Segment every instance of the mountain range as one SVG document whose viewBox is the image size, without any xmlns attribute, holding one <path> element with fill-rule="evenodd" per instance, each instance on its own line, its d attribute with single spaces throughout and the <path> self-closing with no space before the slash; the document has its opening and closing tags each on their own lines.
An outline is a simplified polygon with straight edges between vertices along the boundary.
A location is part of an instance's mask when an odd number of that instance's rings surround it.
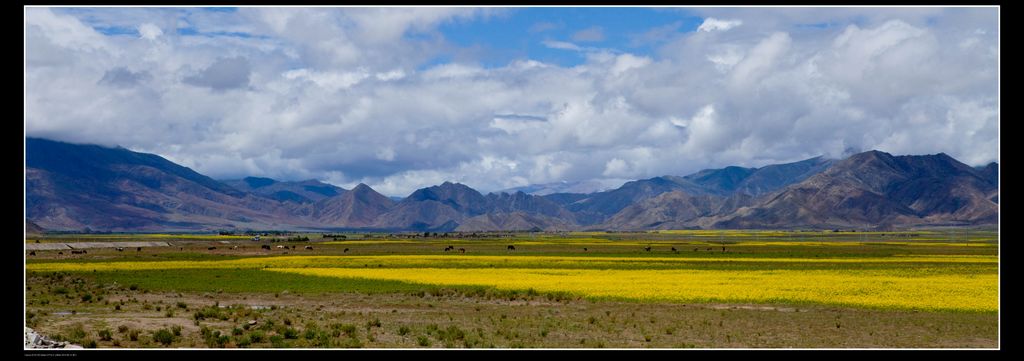
<svg viewBox="0 0 1024 361">
<path fill-rule="evenodd" d="M 998 163 L 972 168 L 945 154 L 897 156 L 878 151 L 862 152 L 840 160 L 817 157 L 796 162 L 752 168 L 734 166 L 704 170 L 685 176 L 669 175 L 627 182 L 617 188 L 591 193 L 571 193 L 558 191 L 594 187 L 596 183 L 566 183 L 526 187 L 514 192 L 481 193 L 466 185 L 449 182 L 417 190 L 399 201 L 383 195 L 362 183 L 350 190 L 313 180 L 294 182 L 255 177 L 218 181 L 153 154 L 133 152 L 127 149 L 65 143 L 38 138 L 26 138 L 26 224 L 46 230 L 67 231 L 89 230 L 122 232 L 149 231 L 267 230 L 271 229 L 312 230 L 476 231 L 489 230 L 619 230 L 749 228 L 840 228 L 885 229 L 910 227 L 994 224 L 998 222 Z"/>
</svg>

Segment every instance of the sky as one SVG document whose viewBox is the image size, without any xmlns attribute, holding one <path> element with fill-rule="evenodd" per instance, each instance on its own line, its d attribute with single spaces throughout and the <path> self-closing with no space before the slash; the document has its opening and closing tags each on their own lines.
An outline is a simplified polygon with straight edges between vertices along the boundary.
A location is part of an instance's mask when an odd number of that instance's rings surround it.
<svg viewBox="0 0 1024 361">
<path fill-rule="evenodd" d="M 316 179 L 347 188 L 363 183 L 388 196 L 405 196 L 417 189 L 449 181 L 463 183 L 485 193 L 520 186 L 568 181 L 590 181 L 606 184 L 734 165 L 755 167 L 822 156 L 837 158 L 873 148 L 897 155 L 945 153 L 974 167 L 999 160 L 999 12 L 995 7 L 916 7 L 606 8 L 391 7 L 385 8 L 285 7 L 197 8 L 121 7 L 25 7 L 25 136 L 112 146 L 160 155 L 218 180 L 257 176 L 286 180 Z"/>
</svg>

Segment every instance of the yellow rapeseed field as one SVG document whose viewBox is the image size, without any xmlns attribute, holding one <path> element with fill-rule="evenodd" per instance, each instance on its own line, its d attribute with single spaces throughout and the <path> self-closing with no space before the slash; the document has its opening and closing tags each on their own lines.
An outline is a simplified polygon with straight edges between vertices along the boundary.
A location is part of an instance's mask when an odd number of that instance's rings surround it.
<svg viewBox="0 0 1024 361">
<path fill-rule="evenodd" d="M 70 271 L 75 272 L 191 269 L 263 269 L 267 271 L 340 278 L 358 278 L 401 281 L 444 286 L 485 286 L 511 290 L 570 293 L 586 297 L 646 301 L 688 302 L 810 303 L 893 309 L 980 311 L 998 311 L 997 256 L 973 255 L 912 255 L 908 256 L 831 258 L 653 257 L 601 257 L 486 255 L 380 255 L 376 256 L 300 256 L 254 257 L 230 260 L 194 261 L 54 262 L 27 263 L 26 270 L 32 272 Z"/>
<path fill-rule="evenodd" d="M 905 277 L 891 271 L 769 270 L 759 271 L 695 270 L 600 270 L 578 269 L 505 269 L 480 268 L 468 269 L 433 268 L 398 269 L 316 268 L 280 268 L 269 271 L 331 277 L 381 279 L 440 285 L 490 286 L 508 290 L 535 290 L 541 292 L 566 292 L 589 297 L 650 301 L 689 302 L 814 303 L 895 309 L 995 311 L 998 307 L 996 274 L 974 275 L 944 275 Z"/>
</svg>

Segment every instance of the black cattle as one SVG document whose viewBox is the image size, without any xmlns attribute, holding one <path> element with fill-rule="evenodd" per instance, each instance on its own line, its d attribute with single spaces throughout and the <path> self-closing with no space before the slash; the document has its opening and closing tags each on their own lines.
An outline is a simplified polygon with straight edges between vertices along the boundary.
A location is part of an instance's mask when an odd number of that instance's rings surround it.
<svg viewBox="0 0 1024 361">
<path fill-rule="evenodd" d="M 652 251 L 651 250 L 651 247 L 649 246 L 647 247 L 645 247 L 644 250 L 648 252 Z"/>
<path fill-rule="evenodd" d="M 722 250 L 722 252 L 726 252 L 726 249 L 723 245 Z"/>
<path fill-rule="evenodd" d="M 585 251 L 588 251 L 588 248 L 584 247 L 583 250 L 583 251 L 587 252 Z"/>
<path fill-rule="evenodd" d="M 677 252 L 677 249 L 674 247 L 672 247 L 671 250 L 673 252 Z"/>
<path fill-rule="evenodd" d="M 63 255 L 63 253 L 64 252 L 60 251 L 59 250 L 58 255 Z"/>
<path fill-rule="evenodd" d="M 137 252 L 141 252 L 141 247 L 137 247 Z"/>
<path fill-rule="evenodd" d="M 699 248 L 694 248 L 693 250 L 694 252 L 698 252 L 699 250 Z"/>
<path fill-rule="evenodd" d="M 515 249 L 514 245 L 508 245 L 507 247 L 507 251 L 508 250 L 514 251 Z"/>
<path fill-rule="evenodd" d="M 713 249 L 712 247 L 709 247 L 705 250 L 710 251 L 714 250 Z"/>
<path fill-rule="evenodd" d="M 117 251 L 121 252 L 125 250 L 124 249 L 123 247 L 117 247 L 117 249 L 116 247 Z"/>
<path fill-rule="evenodd" d="M 35 251 L 30 251 L 29 254 L 29 256 L 34 256 L 36 255 Z"/>
<path fill-rule="evenodd" d="M 313 250 L 313 247 L 311 246 L 305 246 L 304 248 L 307 250 Z"/>
<path fill-rule="evenodd" d="M 85 250 L 72 250 L 71 253 L 74 254 L 84 254 L 85 252 Z"/>
<path fill-rule="evenodd" d="M 349 248 L 346 248 L 342 251 L 345 253 L 347 253 L 349 250 Z"/>
<path fill-rule="evenodd" d="M 459 248 L 459 252 L 464 254 L 465 252 L 466 254 L 466 249 L 464 248 Z"/>
<path fill-rule="evenodd" d="M 216 247 L 208 247 L 208 250 L 216 250 Z"/>
<path fill-rule="evenodd" d="M 267 250 L 271 250 L 271 247 L 268 245 L 261 245 L 261 249 Z"/>
</svg>

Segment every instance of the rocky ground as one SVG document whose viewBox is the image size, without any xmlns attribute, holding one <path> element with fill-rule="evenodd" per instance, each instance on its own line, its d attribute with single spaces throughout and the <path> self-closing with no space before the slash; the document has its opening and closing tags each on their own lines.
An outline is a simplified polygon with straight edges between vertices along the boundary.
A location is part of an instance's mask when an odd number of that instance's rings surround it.
<svg viewBox="0 0 1024 361">
<path fill-rule="evenodd" d="M 81 349 L 83 346 L 51 340 L 37 333 L 30 328 L 25 327 L 24 334 L 24 349 Z"/>
</svg>

